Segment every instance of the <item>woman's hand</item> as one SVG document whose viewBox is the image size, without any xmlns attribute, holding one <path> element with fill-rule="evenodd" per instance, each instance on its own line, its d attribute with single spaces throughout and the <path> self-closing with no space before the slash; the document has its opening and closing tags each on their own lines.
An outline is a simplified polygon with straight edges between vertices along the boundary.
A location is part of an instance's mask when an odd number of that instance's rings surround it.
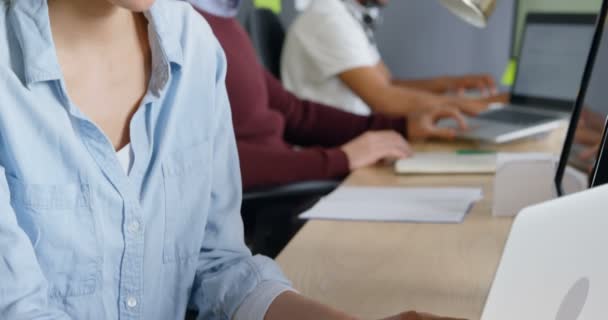
<svg viewBox="0 0 608 320">
<path fill-rule="evenodd" d="M 408 117 L 407 134 L 408 139 L 412 141 L 417 141 L 426 140 L 431 138 L 435 138 L 447 140 L 451 140 L 455 139 L 459 131 L 464 131 L 468 129 L 468 126 L 464 117 L 460 112 L 451 108 L 442 108 L 424 112 L 416 113 Z M 458 128 L 438 127 L 437 124 L 441 119 L 451 119 L 456 121 Z"/>
<path fill-rule="evenodd" d="M 498 93 L 500 94 L 493 95 L 479 99 L 482 101 L 488 104 L 508 104 L 511 98 L 511 94 L 509 93 Z"/>
<path fill-rule="evenodd" d="M 296 320 L 316 320 L 320 319 L 333 320 L 360 320 L 359 318 L 351 316 L 346 313 L 342 312 L 293 292 L 285 292 L 277 297 L 270 307 L 265 317 L 265 320 L 281 320 L 285 319 Z M 434 316 L 429 314 L 413 312 L 409 312 L 387 318 L 382 320 L 465 320 L 456 318 L 440 317 Z"/>
<path fill-rule="evenodd" d="M 446 317 L 441 317 L 428 314 L 424 313 L 411 312 L 407 312 L 402 314 L 388 318 L 382 320 L 465 320 L 463 319 L 452 318 Z"/>
<path fill-rule="evenodd" d="M 482 97 L 485 97 L 497 94 L 497 89 L 495 81 L 491 75 L 485 74 L 480 74 L 476 75 L 472 75 L 438 78 L 445 92 L 452 92 L 462 96 L 467 90 L 478 90 Z"/>
<path fill-rule="evenodd" d="M 475 116 L 485 111 L 490 107 L 490 103 L 485 100 L 481 99 L 475 99 L 462 97 L 444 96 L 440 96 L 440 102 L 436 104 L 443 108 L 451 108 L 456 109 L 465 114 L 471 116 Z"/>
<path fill-rule="evenodd" d="M 350 170 L 355 170 L 364 167 L 372 165 L 382 160 L 388 159 L 393 160 L 405 158 L 409 156 L 413 153 L 407 141 L 398 133 L 394 131 L 370 131 L 358 137 L 341 147 L 342 151 L 345 153 L 349 161 Z"/>
</svg>

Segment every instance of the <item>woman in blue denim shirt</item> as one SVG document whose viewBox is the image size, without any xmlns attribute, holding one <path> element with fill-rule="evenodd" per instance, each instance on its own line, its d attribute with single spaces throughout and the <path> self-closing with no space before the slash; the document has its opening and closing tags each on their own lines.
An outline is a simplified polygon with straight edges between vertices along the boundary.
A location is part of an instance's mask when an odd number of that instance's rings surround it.
<svg viewBox="0 0 608 320">
<path fill-rule="evenodd" d="M 208 26 L 186 3 L 167 0 L 0 0 L 0 319 L 183 319 L 187 308 L 196 309 L 202 319 L 353 319 L 349 316 L 297 295 L 274 263 L 265 257 L 252 256 L 245 246 L 239 212 L 241 188 L 239 166 L 224 82 L 226 67 L 224 55 Z M 437 319 L 429 316 L 408 312 L 392 319 Z"/>
</svg>

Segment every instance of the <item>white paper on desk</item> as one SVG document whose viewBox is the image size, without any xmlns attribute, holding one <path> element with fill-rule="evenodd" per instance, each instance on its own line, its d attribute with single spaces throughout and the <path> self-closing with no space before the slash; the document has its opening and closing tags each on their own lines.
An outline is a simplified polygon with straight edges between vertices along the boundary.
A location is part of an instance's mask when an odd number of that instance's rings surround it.
<svg viewBox="0 0 608 320">
<path fill-rule="evenodd" d="M 306 219 L 339 220 L 375 221 L 421 223 L 461 223 L 475 202 L 479 201 L 482 197 L 482 190 L 478 188 L 427 188 L 365 187 L 341 187 L 324 198 L 310 210 L 302 214 L 299 218 Z"/>
<path fill-rule="evenodd" d="M 416 153 L 413 157 L 397 161 L 395 164 L 395 171 L 399 174 L 490 174 L 496 173 L 497 154 L 480 154 L 462 155 L 452 152 L 427 152 L 425 153 Z"/>
<path fill-rule="evenodd" d="M 497 167 L 500 167 L 506 163 L 515 161 L 546 160 L 555 158 L 554 155 L 546 153 L 524 153 L 472 154 L 461 155 L 456 153 L 442 152 L 430 152 L 426 153 L 417 153 L 411 158 L 400 160 L 395 163 L 395 172 L 399 174 L 493 174 L 497 171 Z"/>
</svg>

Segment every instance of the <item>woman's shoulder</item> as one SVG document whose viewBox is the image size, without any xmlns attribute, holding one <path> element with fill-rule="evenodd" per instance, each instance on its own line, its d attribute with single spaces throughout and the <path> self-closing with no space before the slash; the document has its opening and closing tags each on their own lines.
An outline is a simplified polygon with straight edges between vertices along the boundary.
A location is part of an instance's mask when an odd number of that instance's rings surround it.
<svg viewBox="0 0 608 320">
<path fill-rule="evenodd" d="M 185 1 L 169 0 L 157 0 L 153 9 L 156 15 L 161 16 L 165 25 L 165 31 L 171 32 L 169 36 L 173 40 L 177 39 L 178 43 L 174 43 L 180 46 L 183 63 L 188 70 L 197 70 L 201 68 L 208 68 L 212 66 L 221 69 L 225 63 L 224 58 L 223 50 L 207 21 L 190 4 Z"/>
<path fill-rule="evenodd" d="M 175 34 L 179 34 L 183 46 L 191 42 L 215 43 L 215 37 L 210 27 L 204 18 L 186 1 L 168 0 L 157 0 L 158 10 L 164 14 L 166 22 L 171 25 Z"/>
<path fill-rule="evenodd" d="M 194 70 L 209 70 L 214 67 L 219 75 L 225 66 L 225 60 L 223 50 L 207 21 L 188 3 L 184 1 L 170 0 L 156 0 L 153 14 L 159 18 L 161 18 L 164 25 L 163 31 L 167 32 L 172 44 L 180 46 L 183 68 L 187 72 L 198 72 Z"/>
</svg>

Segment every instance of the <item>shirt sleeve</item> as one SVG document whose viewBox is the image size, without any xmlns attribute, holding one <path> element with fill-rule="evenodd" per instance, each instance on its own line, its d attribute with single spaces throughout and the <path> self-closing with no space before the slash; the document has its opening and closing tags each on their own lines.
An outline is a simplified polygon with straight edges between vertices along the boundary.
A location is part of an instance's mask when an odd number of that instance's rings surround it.
<svg viewBox="0 0 608 320">
<path fill-rule="evenodd" d="M 345 9 L 343 10 L 333 10 L 329 12 L 310 11 L 305 13 L 306 23 L 301 23 L 294 26 L 293 34 L 302 45 L 303 50 L 307 51 L 312 63 L 316 64 L 315 69 L 322 73 L 323 78 L 331 78 L 345 71 L 361 67 L 368 67 L 377 65 L 380 61 L 380 55 L 375 45 L 370 42 L 364 30 L 357 20 Z"/>
<path fill-rule="evenodd" d="M 212 182 L 210 213 L 205 230 L 205 234 L 199 256 L 197 269 L 190 302 L 199 312 L 199 319 L 232 319 L 236 311 L 247 297 L 264 282 L 278 282 L 289 288 L 290 284 L 273 260 L 260 256 L 252 256 L 245 244 L 243 226 L 240 211 L 242 191 L 238 156 L 225 84 L 225 59 L 221 50 L 218 54 L 218 70 L 214 117 L 213 139 Z"/>
<path fill-rule="evenodd" d="M 281 283 L 277 282 L 264 282 L 257 287 L 253 293 L 248 296 L 244 302 L 239 308 L 234 316 L 233 320 L 263 320 L 270 306 L 277 297 L 281 294 L 288 291 L 295 292 L 292 288 Z"/>
<path fill-rule="evenodd" d="M 281 148 L 243 141 L 238 143 L 243 177 L 243 184 L 246 191 L 260 187 L 276 186 L 299 182 L 316 180 L 341 179 L 350 173 L 349 164 L 346 154 L 338 148 L 322 148 L 318 147 L 299 149 Z"/>
<path fill-rule="evenodd" d="M 48 283 L 38 263 L 32 244 L 24 231 L 19 227 L 16 215 L 10 203 L 10 191 L 7 182 L 4 168 L 0 164 L 0 277 L 1 281 L 0 290 L 0 319 L 51 319 L 60 320 L 69 319 L 68 315 L 61 311 L 51 307 L 48 298 Z"/>
<path fill-rule="evenodd" d="M 406 118 L 391 118 L 383 115 L 359 116 L 320 104 L 300 99 L 286 90 L 282 85 L 273 75 L 266 71 L 265 76 L 267 85 L 270 107 L 283 115 L 286 121 L 285 138 L 289 143 L 300 146 L 338 147 L 344 144 L 367 131 L 374 130 L 393 130 L 405 135 L 406 131 Z"/>
</svg>

